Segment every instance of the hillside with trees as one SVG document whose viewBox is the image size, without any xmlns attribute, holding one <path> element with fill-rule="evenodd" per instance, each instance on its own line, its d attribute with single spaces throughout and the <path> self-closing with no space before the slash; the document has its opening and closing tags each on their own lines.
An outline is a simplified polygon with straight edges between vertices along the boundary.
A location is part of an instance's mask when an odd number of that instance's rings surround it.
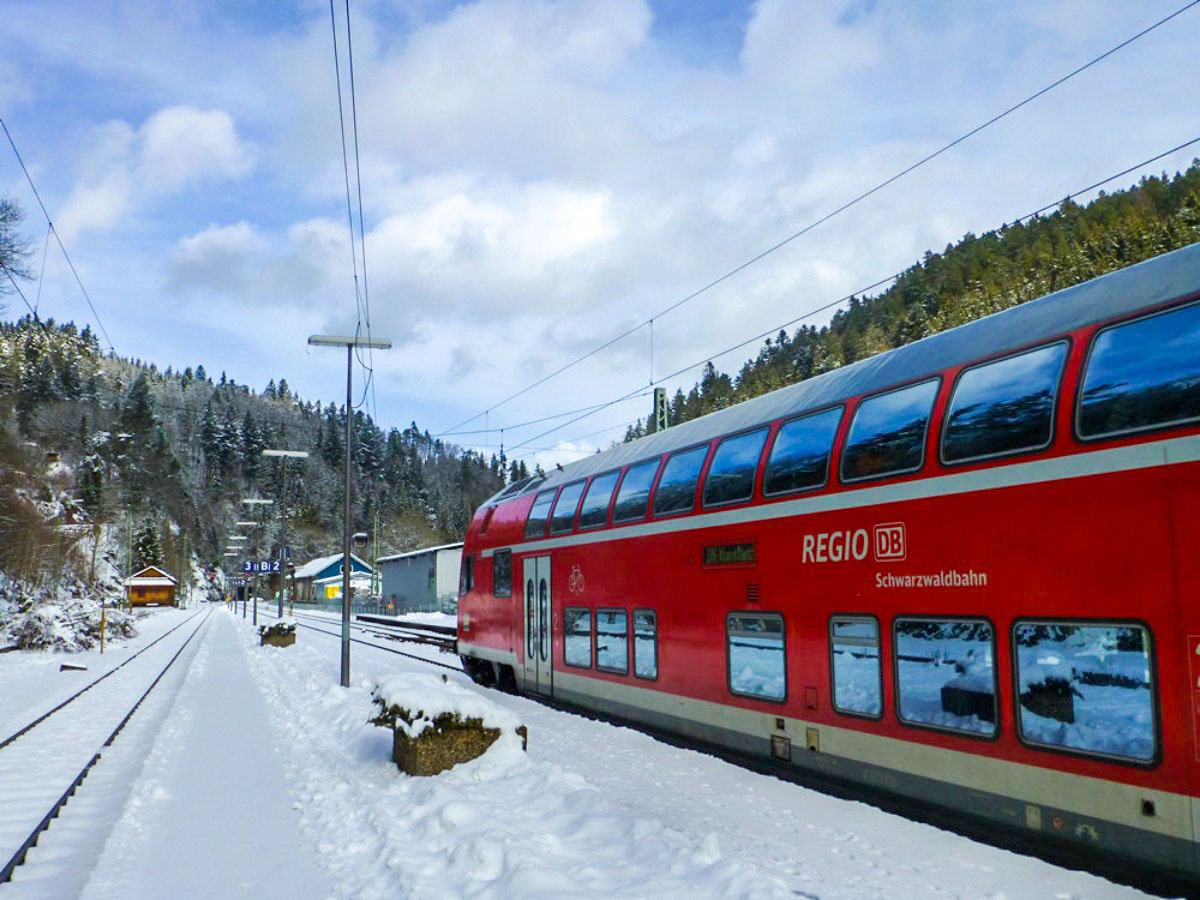
<svg viewBox="0 0 1200 900">
<path fill-rule="evenodd" d="M 969 234 L 940 253 L 927 252 L 922 260 L 903 272 L 888 289 L 873 297 L 854 297 L 824 327 L 805 325 L 765 340 L 756 357 L 745 362 L 736 374 L 722 373 L 709 361 L 698 382 L 687 391 L 678 389 L 669 403 L 669 423 L 677 424 L 1081 282 L 1200 240 L 1200 163 L 1194 163 L 1185 173 L 1144 179 L 1127 190 L 1100 195 L 1085 207 L 1066 200 L 1054 213 L 999 228 L 979 236 Z M 645 435 L 650 417 L 627 429 L 625 441 Z M 797 297 L 794 308 L 810 305 Z"/>
<path fill-rule="evenodd" d="M 97 581 L 97 554 L 110 573 L 155 562 L 176 573 L 219 563 L 234 522 L 248 517 L 243 497 L 280 498 L 285 463 L 261 456 L 264 448 L 308 450 L 309 459 L 288 461 L 288 540 L 295 561 L 340 549 L 346 409 L 298 397 L 283 377 L 257 390 L 197 365 L 159 370 L 156 365 L 103 353 L 92 330 L 29 315 L 0 324 L 0 547 L 0 577 L 35 585 L 67 580 Z M 526 476 L 525 464 L 482 455 L 443 443 L 415 425 L 383 431 L 362 409 L 353 409 L 353 529 L 378 535 L 381 554 L 460 539 L 476 507 L 511 478 Z M 19 236 L 20 211 L 12 202 L 0 201 L 0 275 L 9 286 L 0 302 L 11 301 L 17 284 L 30 277 L 28 249 Z M 257 550 L 264 557 L 277 546 L 278 510 L 269 507 Z"/>
</svg>

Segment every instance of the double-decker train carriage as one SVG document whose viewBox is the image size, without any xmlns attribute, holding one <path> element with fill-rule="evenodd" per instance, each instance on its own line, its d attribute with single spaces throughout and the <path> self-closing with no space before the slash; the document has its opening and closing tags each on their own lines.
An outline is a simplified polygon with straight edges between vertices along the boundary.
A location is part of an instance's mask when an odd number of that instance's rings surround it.
<svg viewBox="0 0 1200 900">
<path fill-rule="evenodd" d="M 459 649 L 469 673 L 517 688 L 922 801 L 971 819 L 1019 828 L 1048 846 L 1062 844 L 1187 879 L 1200 873 L 1200 243 L 631 442 L 505 489 L 476 512 L 466 537 L 459 608 Z"/>
</svg>

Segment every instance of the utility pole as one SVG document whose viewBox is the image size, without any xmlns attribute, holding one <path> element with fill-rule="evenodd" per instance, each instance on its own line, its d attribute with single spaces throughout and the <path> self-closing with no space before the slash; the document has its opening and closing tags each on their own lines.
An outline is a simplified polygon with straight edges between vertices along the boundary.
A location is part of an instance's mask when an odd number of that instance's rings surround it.
<svg viewBox="0 0 1200 900">
<path fill-rule="evenodd" d="M 357 336 L 314 335 L 309 337 L 308 344 L 314 346 L 345 346 L 347 353 L 347 371 L 346 396 L 344 514 L 342 575 L 342 616 L 340 685 L 348 688 L 350 684 L 350 615 L 351 607 L 350 586 L 351 574 L 352 492 L 352 390 L 353 352 L 355 348 L 390 349 L 393 343 L 387 339 L 364 338 Z"/>
</svg>

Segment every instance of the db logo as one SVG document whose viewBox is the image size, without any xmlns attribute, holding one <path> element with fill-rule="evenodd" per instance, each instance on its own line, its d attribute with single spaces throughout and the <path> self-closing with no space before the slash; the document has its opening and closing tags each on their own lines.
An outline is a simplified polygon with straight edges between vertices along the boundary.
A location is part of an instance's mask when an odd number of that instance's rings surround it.
<svg viewBox="0 0 1200 900">
<path fill-rule="evenodd" d="M 577 564 L 572 567 L 568 580 L 568 587 L 571 593 L 575 595 L 579 595 L 583 592 L 585 585 L 584 576 L 580 566 Z"/>
<path fill-rule="evenodd" d="M 906 559 L 906 535 L 904 523 L 887 523 L 874 526 L 874 556 L 877 561 L 898 561 Z"/>
</svg>

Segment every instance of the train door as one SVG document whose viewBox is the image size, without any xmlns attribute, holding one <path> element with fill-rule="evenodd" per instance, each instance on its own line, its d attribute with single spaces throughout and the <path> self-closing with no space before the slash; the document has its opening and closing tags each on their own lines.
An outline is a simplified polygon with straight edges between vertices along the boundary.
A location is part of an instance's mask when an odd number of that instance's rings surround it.
<svg viewBox="0 0 1200 900">
<path fill-rule="evenodd" d="M 552 633 L 553 621 L 550 556 L 543 556 L 524 559 L 524 603 L 525 645 L 524 685 L 527 690 L 531 690 L 548 695 L 552 694 Z"/>
</svg>

